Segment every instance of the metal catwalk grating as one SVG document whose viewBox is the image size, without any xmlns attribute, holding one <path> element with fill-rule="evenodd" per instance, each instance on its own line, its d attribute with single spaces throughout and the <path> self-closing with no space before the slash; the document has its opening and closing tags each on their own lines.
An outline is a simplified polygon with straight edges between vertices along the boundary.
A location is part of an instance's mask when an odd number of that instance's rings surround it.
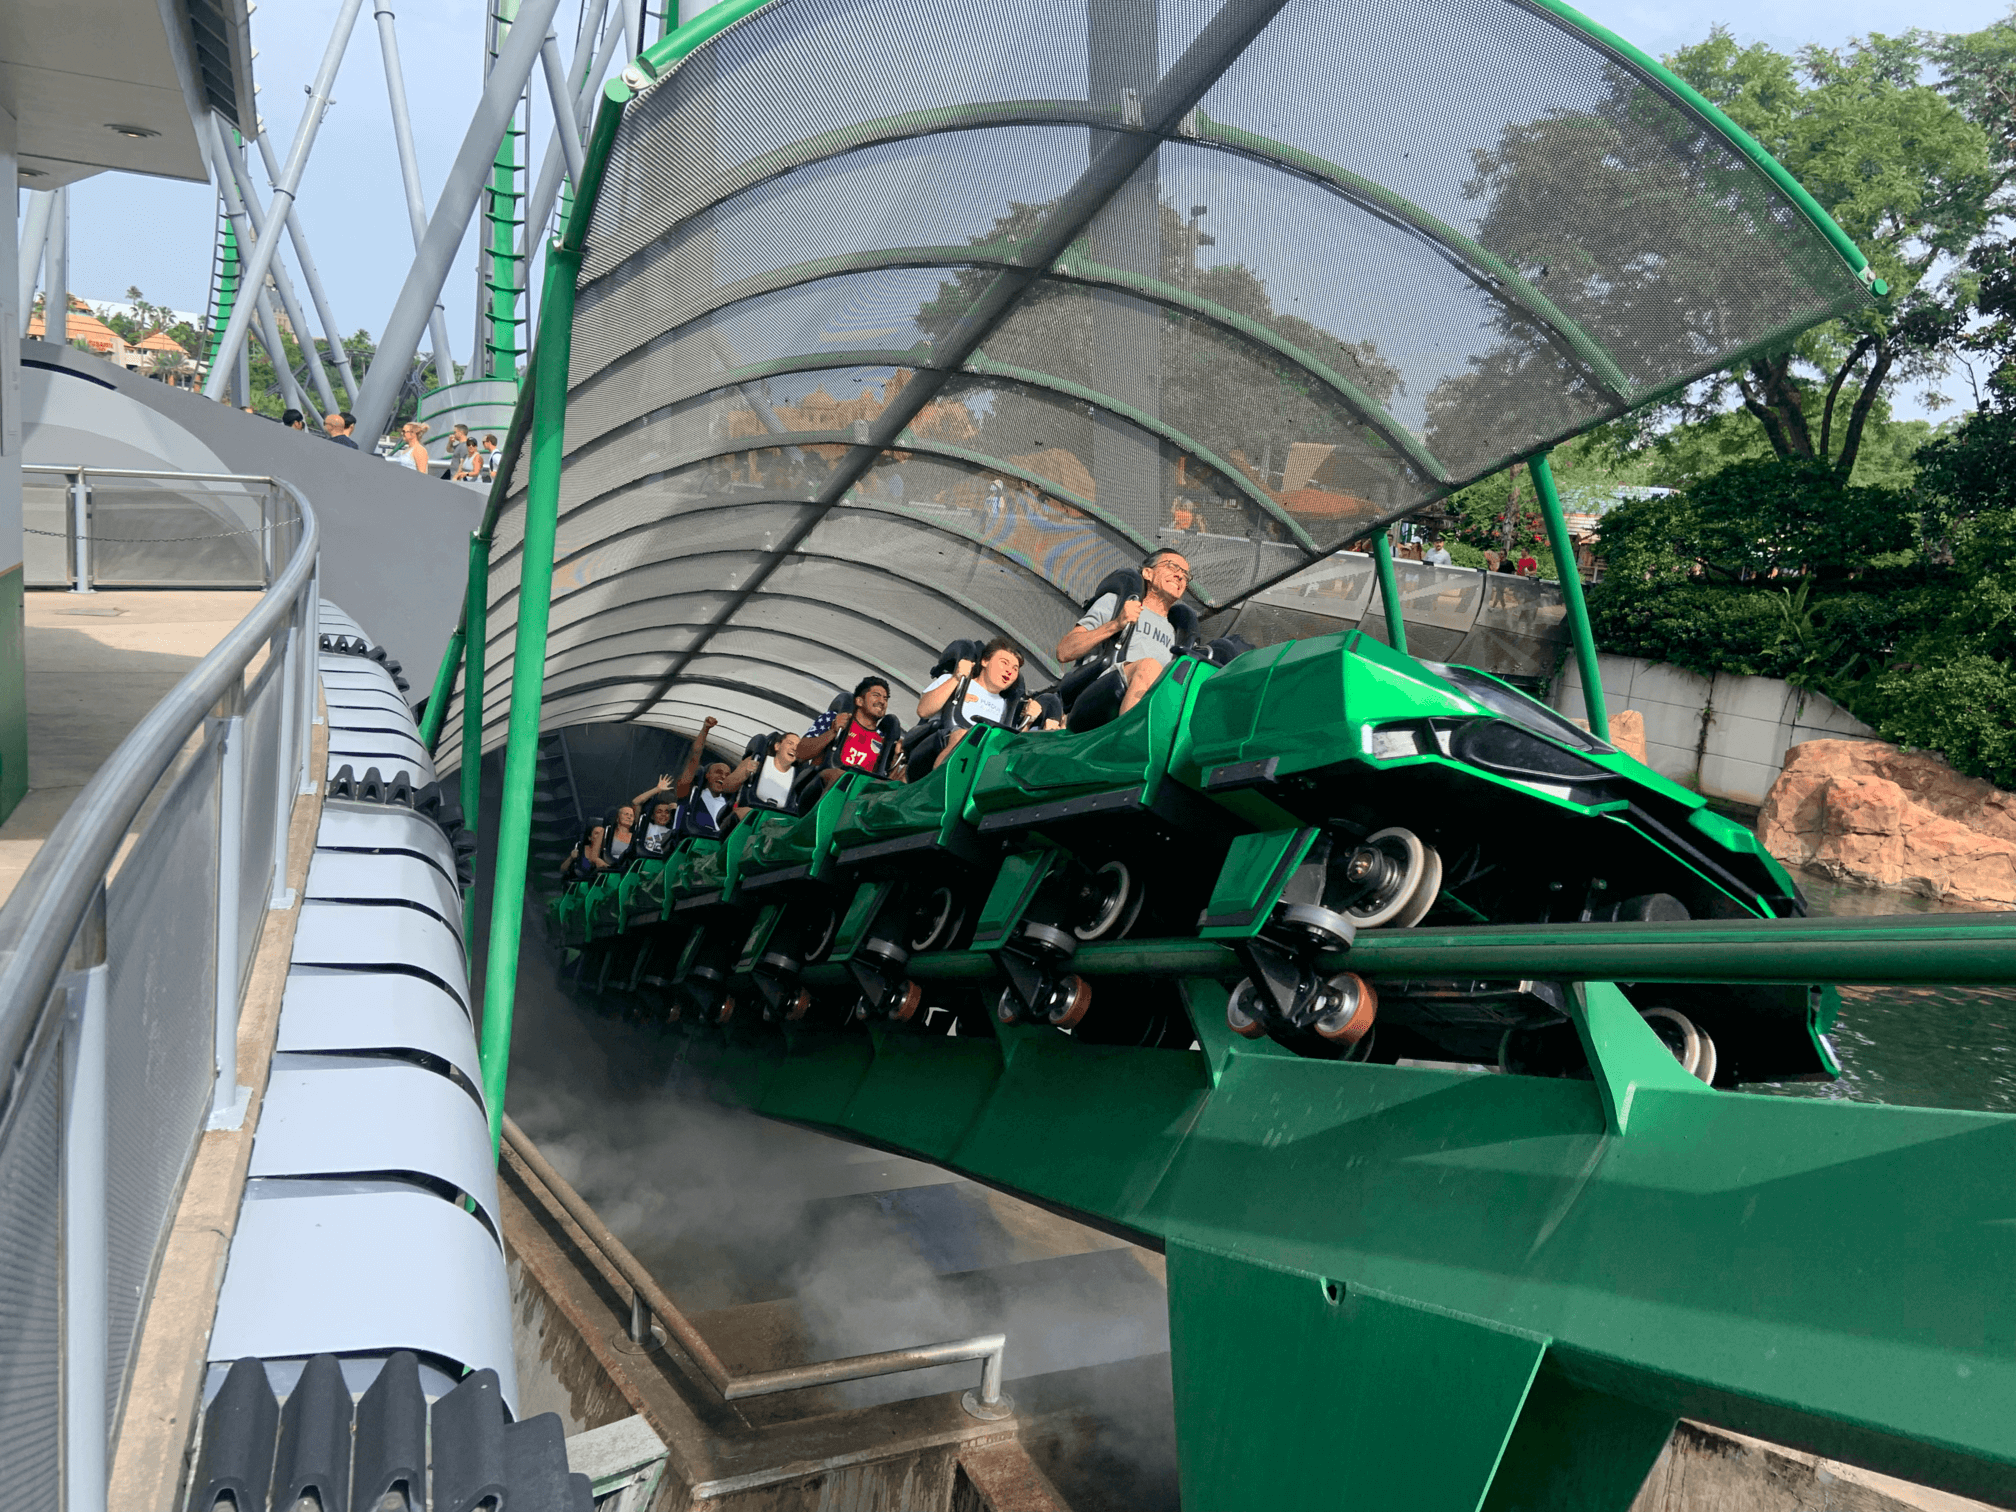
<svg viewBox="0 0 2016 1512">
<path fill-rule="evenodd" d="M 1055 642 L 1101 575 L 1166 545 L 1190 556 L 1199 607 L 1229 606 L 1443 494 L 1871 298 L 1838 232 L 1657 67 L 1550 0 L 1393 0 L 1344 10 L 1312 0 L 1041 0 L 1012 24 L 952 0 L 921 0 L 896 27 L 861 0 L 774 0 L 669 62 L 623 109 L 587 234 L 572 340 L 547 721 L 626 718 L 691 726 L 724 680 L 701 672 L 731 628 L 768 634 L 735 647 L 736 682 L 775 692 L 735 697 L 735 727 L 795 723 L 808 679 L 845 686 L 848 647 L 835 608 L 922 642 L 1003 632 L 1053 676 Z M 501 743 L 525 501 L 522 457 L 496 523 L 485 744 Z M 655 625 L 671 627 L 655 655 L 633 640 L 599 658 L 579 648 Z"/>
</svg>

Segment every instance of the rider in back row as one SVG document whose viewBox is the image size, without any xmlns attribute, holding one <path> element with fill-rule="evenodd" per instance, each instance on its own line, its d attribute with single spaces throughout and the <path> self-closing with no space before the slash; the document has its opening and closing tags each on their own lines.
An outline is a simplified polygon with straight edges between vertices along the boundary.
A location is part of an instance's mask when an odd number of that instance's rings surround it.
<svg viewBox="0 0 2016 1512">
<path fill-rule="evenodd" d="M 706 757 L 706 743 L 718 721 L 707 718 L 679 773 L 626 804 L 599 844 L 584 835 L 574 876 L 585 878 L 636 859 L 662 859 L 673 837 L 719 837 L 749 810 L 802 811 L 849 771 L 889 781 L 917 781 L 948 759 L 974 725 L 991 724 L 1025 732 L 1065 728 L 1088 728 L 1124 714 L 1143 698 L 1196 628 L 1195 614 L 1182 604 L 1191 566 L 1181 552 L 1162 548 L 1140 564 L 1138 589 L 1123 571 L 1110 574 L 1056 650 L 1058 660 L 1077 664 L 1056 689 L 1038 694 L 1022 678 L 1022 654 L 1006 639 L 953 642 L 940 658 L 917 704 L 918 723 L 906 732 L 889 710 L 890 684 L 871 674 L 819 715 L 804 735 L 774 732 L 751 741 L 739 764 Z M 629 844 L 630 828 L 642 814 L 650 840 Z"/>
</svg>

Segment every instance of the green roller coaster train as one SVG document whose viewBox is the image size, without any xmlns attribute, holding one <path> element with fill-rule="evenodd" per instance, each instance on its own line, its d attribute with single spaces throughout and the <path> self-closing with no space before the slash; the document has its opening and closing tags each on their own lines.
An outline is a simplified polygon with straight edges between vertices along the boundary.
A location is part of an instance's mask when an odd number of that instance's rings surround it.
<svg viewBox="0 0 2016 1512">
<path fill-rule="evenodd" d="M 1311 354 L 1313 325 L 1239 318 L 1348 401 L 1369 435 L 1355 516 L 1289 515 L 1262 465 L 1218 495 L 1248 523 L 1193 547 L 1206 605 L 1231 602 L 1354 540 L 1371 538 L 1392 644 L 1362 632 L 1179 657 L 1130 712 L 1096 728 L 1022 733 L 982 726 L 918 781 L 846 773 L 802 813 L 769 813 L 565 892 L 547 910 L 549 936 L 587 987 L 625 987 L 726 1102 L 930 1160 L 1166 1251 L 1183 1501 L 1191 1507 L 1623 1510 L 1682 1415 L 1991 1500 L 2016 1489 L 2016 1120 L 1743 1090 L 1839 1074 L 1828 1040 L 1840 984 L 2012 981 L 2016 928 L 2007 917 L 1821 921 L 1749 831 L 1611 745 L 1581 585 L 1565 573 L 1563 606 L 1589 702 L 1583 727 L 1487 672 L 1409 655 L 1385 526 L 1514 454 L 1531 461 L 1556 561 L 1575 561 L 1545 455 L 1557 442 L 1881 293 L 1860 253 L 1765 151 L 1655 62 L 1553 1 L 1511 7 L 1532 37 L 1594 57 L 1588 119 L 1689 166 L 1711 249 L 1763 248 L 1789 270 L 1742 320 L 1685 313 L 1664 349 L 1611 309 L 1617 278 L 1578 291 L 1532 254 L 1509 283 L 1477 268 L 1500 255 L 1387 190 L 1335 193 L 1463 268 L 1504 338 L 1405 426 Z M 745 106 L 813 0 L 734 0 L 671 32 L 608 87 L 546 276 L 530 372 L 471 559 L 465 608 L 422 724 L 476 814 L 482 750 L 505 752 L 482 1031 L 493 1137 L 504 1109 L 540 725 L 688 715 L 746 691 L 758 623 L 745 612 L 848 597 L 783 575 L 849 559 L 830 522 L 864 519 L 982 563 L 935 601 L 1004 622 L 1038 665 L 1087 581 L 1158 539 L 1159 518 L 1124 511 L 1173 477 L 1193 488 L 1237 450 L 1169 417 L 1114 352 L 1151 354 L 1206 303 L 1196 270 L 1115 248 L 1141 178 L 1233 144 L 1309 179 L 1316 156 L 1222 123 L 1242 102 L 1208 94 L 1292 7 L 1234 1 L 1072 140 L 1088 143 L 1007 253 L 982 219 L 964 247 L 920 239 L 846 265 L 945 268 L 943 327 L 893 349 L 908 366 L 852 428 L 788 436 L 753 379 L 792 357 L 709 348 L 702 374 L 756 423 L 675 425 L 647 376 L 694 318 L 842 277 L 791 245 L 761 274 L 719 207 L 767 175 L 801 188 L 910 136 L 986 137 L 954 112 L 874 135 L 819 134 L 773 101 L 755 146 L 728 142 L 715 112 Z M 1063 348 L 1090 329 L 1096 355 L 1051 385 L 1105 411 L 1083 480 L 1057 473 L 1046 525 L 1073 532 L 1092 568 L 1039 555 L 949 484 L 930 500 L 876 478 L 975 457 L 1004 477 L 1038 481 L 1052 440 L 1006 442 L 1009 389 L 965 409 L 980 435 L 948 438 L 945 399 L 1017 365 L 1001 332 Z M 680 634 L 649 671 L 584 673 L 594 617 L 636 610 L 612 635 Z M 1510 414 L 1516 391 L 1560 376 L 1561 400 L 1511 438 L 1459 436 L 1460 415 Z M 1731 251 L 1648 277 L 1640 310 L 1687 280 L 1771 283 Z M 667 168 L 679 132 L 717 156 L 687 180 Z M 1111 265 L 1076 329 L 1070 273 Z M 817 705 L 750 703 L 750 732 Z M 1035 95 L 998 116 L 1039 120 Z"/>
</svg>

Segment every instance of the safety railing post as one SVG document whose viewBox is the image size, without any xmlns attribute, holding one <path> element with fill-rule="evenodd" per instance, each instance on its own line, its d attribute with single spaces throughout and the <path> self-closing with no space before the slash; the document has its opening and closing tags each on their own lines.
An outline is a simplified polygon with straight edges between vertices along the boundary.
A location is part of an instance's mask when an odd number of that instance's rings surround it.
<svg viewBox="0 0 2016 1512">
<path fill-rule="evenodd" d="M 298 665 L 301 634 L 298 604 L 292 619 L 278 640 L 280 660 L 280 710 L 276 723 L 278 747 L 273 754 L 276 770 L 275 789 L 273 878 L 268 903 L 269 908 L 283 910 L 291 907 L 296 893 L 287 883 L 292 808 L 297 796 L 294 790 L 299 730 L 296 715 L 296 700 L 302 697 L 303 678 Z"/>
<path fill-rule="evenodd" d="M 1596 649 L 1577 563 L 1548 455 L 1543 453 L 1532 458 L 1530 465 L 1540 501 L 1543 519 L 1556 564 L 1572 643 L 1580 674 L 1589 730 L 1600 740 L 1609 741 L 1607 711 L 1601 686 Z"/>
<path fill-rule="evenodd" d="M 235 1128 L 243 1111 L 237 1079 L 237 1037 L 241 983 L 240 978 L 239 919 L 244 790 L 244 749 L 243 678 L 228 690 L 211 722 L 214 738 L 218 741 L 216 926 L 215 931 L 215 1055 L 217 1079 L 213 1090 L 211 1128 Z"/>
<path fill-rule="evenodd" d="M 65 1052 L 66 1082 L 62 1192 L 64 1501 L 70 1509 L 106 1506 L 109 1436 L 108 1395 L 109 1286 L 107 1069 L 109 968 L 107 964 L 104 890 L 101 883 L 81 922 L 72 947 Z"/>
<path fill-rule="evenodd" d="M 494 1157 L 501 1137 L 531 826 L 530 821 L 542 704 L 564 438 L 575 282 L 582 251 L 564 239 L 549 245 L 533 368 L 535 392 L 503 784 L 494 854 L 492 900 L 481 1031 L 481 1065 Z M 465 703 L 474 709 L 480 738 L 482 698 L 473 688 L 465 691 Z M 462 758 L 465 775 L 481 755 L 465 738 Z M 479 648 L 483 637 L 471 623 L 466 644 Z"/>
<path fill-rule="evenodd" d="M 88 594 L 94 592 L 89 515 L 92 494 L 85 469 L 79 468 L 72 476 L 69 492 L 73 562 L 73 579 L 72 592 Z"/>
<path fill-rule="evenodd" d="M 303 628 L 301 646 L 302 688 L 296 727 L 300 738 L 300 772 L 298 792 L 305 795 L 316 791 L 322 775 L 313 768 L 313 726 L 320 722 L 318 713 L 320 637 L 319 626 L 319 564 L 305 588 L 299 611 L 299 618 Z"/>
<path fill-rule="evenodd" d="M 1387 644 L 1403 655 L 1408 653 L 1403 611 L 1388 532 L 1383 529 L 1374 536 L 1374 558 L 1382 605 L 1388 627 Z"/>
</svg>

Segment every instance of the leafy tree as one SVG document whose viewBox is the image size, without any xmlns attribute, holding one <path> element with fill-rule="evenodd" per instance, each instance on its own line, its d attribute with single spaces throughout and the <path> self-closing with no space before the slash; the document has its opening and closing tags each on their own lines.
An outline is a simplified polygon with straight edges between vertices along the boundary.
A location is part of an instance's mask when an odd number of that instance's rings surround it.
<svg viewBox="0 0 2016 1512">
<path fill-rule="evenodd" d="M 1760 43 L 1743 49 L 1719 26 L 1701 43 L 1679 51 L 1668 63 L 1783 162 L 1863 250 L 1891 290 L 1889 299 L 1751 357 L 1727 376 L 1746 412 L 1755 419 L 1781 461 L 1816 461 L 1849 478 L 1886 383 L 1939 372 L 1945 348 L 1965 321 L 1965 304 L 1933 278 L 1944 261 L 1962 256 L 1993 218 L 1997 197 L 2008 181 L 2001 148 L 1969 108 L 1970 96 L 1954 73 L 1954 47 L 1913 32 L 1894 39 L 1873 35 L 1837 52 L 1809 46 L 1793 58 Z M 1711 383 L 1696 408 L 1720 408 L 1723 385 Z M 1945 62 L 1947 82 L 1928 80 L 1926 71 Z"/>
<path fill-rule="evenodd" d="M 986 341 L 982 356 L 995 365 L 1034 370 L 1124 399 L 1128 378 L 1154 387 L 1153 406 L 1161 419 L 1265 488 L 1278 492 L 1289 484 L 1291 448 L 1304 444 L 1322 448 L 1320 464 L 1294 482 L 1396 508 L 1423 495 L 1428 486 L 1326 386 L 1301 366 L 1213 321 L 1073 283 L 1051 280 L 1038 284 Z M 1276 309 L 1262 279 L 1242 264 L 1197 265 L 1199 239 L 1171 202 L 1158 204 L 1159 248 L 1154 278 L 1273 332 L 1383 406 L 1400 389 L 1399 372 L 1368 342 L 1346 342 L 1314 323 Z M 953 273 L 917 315 L 917 325 L 935 341 L 943 340 L 998 276 L 995 268 L 980 266 Z M 1054 405 L 1040 435 L 1001 444 L 1003 452 L 1062 446 L 1089 460 L 1094 417 L 1082 404 L 1073 413 Z M 972 244 L 1009 255 L 1039 228 L 1052 206 L 1016 203 Z M 1152 320 L 1148 340 L 1139 342 L 1143 372 L 1118 375 L 1101 370 L 1114 349 L 1110 321 Z M 1193 462 L 1178 480 L 1165 457 L 1164 493 L 1236 495 L 1230 484 L 1203 478 Z M 1344 540 L 1365 522 L 1327 521 L 1310 525 Z M 1090 238 L 1075 250 L 1090 259 L 1100 255 Z"/>
</svg>

